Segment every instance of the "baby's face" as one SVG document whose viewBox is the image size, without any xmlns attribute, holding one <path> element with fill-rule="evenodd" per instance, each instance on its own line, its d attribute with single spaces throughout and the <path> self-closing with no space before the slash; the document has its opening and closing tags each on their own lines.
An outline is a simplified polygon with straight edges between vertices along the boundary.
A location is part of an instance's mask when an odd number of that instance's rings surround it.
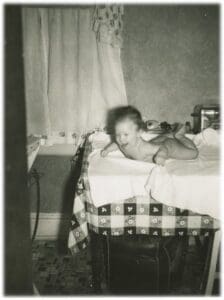
<svg viewBox="0 0 224 300">
<path fill-rule="evenodd" d="M 127 119 L 126 119 L 117 123 L 115 127 L 115 137 L 117 142 L 120 146 L 124 146 L 129 145 L 133 146 L 135 145 L 140 134 L 140 132 L 137 125 L 131 120 Z"/>
</svg>

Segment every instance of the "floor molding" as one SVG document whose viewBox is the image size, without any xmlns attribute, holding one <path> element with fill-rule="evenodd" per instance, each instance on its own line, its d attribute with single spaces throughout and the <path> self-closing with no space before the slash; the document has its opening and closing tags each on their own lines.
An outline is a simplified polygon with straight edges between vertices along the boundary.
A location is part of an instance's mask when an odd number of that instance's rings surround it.
<svg viewBox="0 0 224 300">
<path fill-rule="evenodd" d="M 50 240 L 56 240 L 60 238 L 66 238 L 67 235 L 68 237 L 68 229 L 70 221 L 69 216 L 65 214 L 59 213 L 40 213 L 39 215 L 39 219 L 38 226 L 35 239 L 39 240 L 43 239 Z M 36 213 L 31 213 L 30 215 L 31 227 L 31 235 L 33 234 L 36 218 Z"/>
</svg>

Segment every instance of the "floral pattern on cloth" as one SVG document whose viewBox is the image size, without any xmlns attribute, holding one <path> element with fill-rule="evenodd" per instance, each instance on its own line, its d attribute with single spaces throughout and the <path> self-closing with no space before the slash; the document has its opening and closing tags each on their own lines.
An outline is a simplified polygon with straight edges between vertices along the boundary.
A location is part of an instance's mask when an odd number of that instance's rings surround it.
<svg viewBox="0 0 224 300">
<path fill-rule="evenodd" d="M 96 37 L 98 42 L 106 43 L 109 44 L 114 47 L 122 47 L 122 41 L 123 43 L 122 36 L 123 22 L 123 18 L 124 10 L 123 5 L 118 5 L 112 4 L 114 5 L 96 5 L 96 6 L 93 17 L 93 29 L 96 33 Z"/>
</svg>

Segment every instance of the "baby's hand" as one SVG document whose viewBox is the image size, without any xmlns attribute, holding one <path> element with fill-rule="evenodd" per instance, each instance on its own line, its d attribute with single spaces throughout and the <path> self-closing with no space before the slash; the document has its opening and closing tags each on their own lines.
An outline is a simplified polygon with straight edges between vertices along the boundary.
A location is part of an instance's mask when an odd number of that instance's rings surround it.
<svg viewBox="0 0 224 300">
<path fill-rule="evenodd" d="M 102 151 L 101 149 L 101 153 L 100 153 L 102 157 L 103 157 L 107 156 L 108 152 L 107 151 L 103 149 Z"/>
</svg>

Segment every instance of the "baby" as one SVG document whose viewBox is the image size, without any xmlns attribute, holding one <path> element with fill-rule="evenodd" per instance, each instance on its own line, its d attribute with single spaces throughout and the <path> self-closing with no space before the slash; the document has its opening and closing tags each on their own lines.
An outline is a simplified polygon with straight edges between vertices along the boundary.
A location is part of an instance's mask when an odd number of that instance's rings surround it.
<svg viewBox="0 0 224 300">
<path fill-rule="evenodd" d="M 197 158 L 198 154 L 198 150 L 192 141 L 185 136 L 185 127 L 181 125 L 178 128 L 175 133 L 164 134 L 152 139 L 148 141 L 143 140 L 141 136 L 144 126 L 140 112 L 135 108 L 131 106 L 124 106 L 117 109 L 117 114 L 115 114 L 112 134 L 114 141 L 105 147 L 101 152 L 101 156 L 104 157 L 110 152 L 119 149 L 128 158 L 148 162 L 153 162 L 160 165 L 164 165 L 166 160 L 169 158 L 184 160 L 189 160 Z"/>
</svg>

